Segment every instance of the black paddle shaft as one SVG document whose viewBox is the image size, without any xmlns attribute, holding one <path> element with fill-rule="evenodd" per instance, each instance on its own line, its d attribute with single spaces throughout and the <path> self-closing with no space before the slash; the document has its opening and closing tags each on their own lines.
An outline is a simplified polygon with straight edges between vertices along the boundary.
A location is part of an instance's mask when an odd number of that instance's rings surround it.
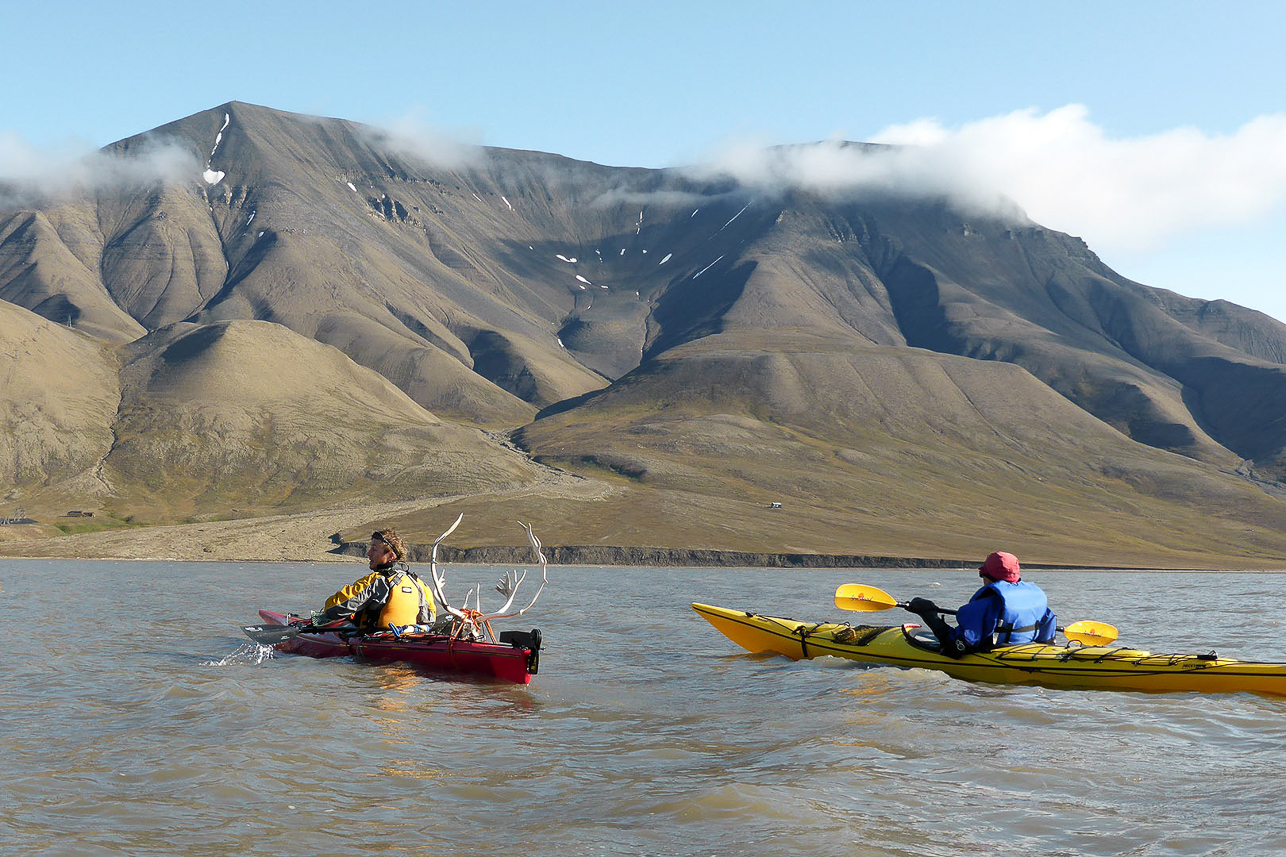
<svg viewBox="0 0 1286 857">
<path fill-rule="evenodd" d="M 958 611 L 956 610 L 937 607 L 935 606 L 936 613 L 947 615 L 957 615 Z M 895 606 L 909 610 L 909 602 L 900 602 Z"/>
</svg>

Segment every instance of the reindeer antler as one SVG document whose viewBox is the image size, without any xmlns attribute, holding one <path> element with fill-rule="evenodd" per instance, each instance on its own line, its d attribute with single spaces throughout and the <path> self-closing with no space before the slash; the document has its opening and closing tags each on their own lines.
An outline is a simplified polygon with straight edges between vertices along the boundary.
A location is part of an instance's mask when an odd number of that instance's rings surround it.
<svg viewBox="0 0 1286 857">
<path fill-rule="evenodd" d="M 496 584 L 495 590 L 503 596 L 507 596 L 508 600 L 497 612 L 502 614 L 511 607 L 518 588 L 526 576 L 526 571 L 520 572 L 506 572 Z"/>
<path fill-rule="evenodd" d="M 443 588 L 446 578 L 438 571 L 437 558 L 439 544 L 446 538 L 451 535 L 462 521 L 463 513 L 460 513 L 454 523 L 434 542 L 431 555 L 431 587 L 439 605 L 451 615 L 459 619 L 468 621 L 466 615 L 458 609 L 451 607 L 446 598 Z"/>
<path fill-rule="evenodd" d="M 458 620 L 457 628 L 467 625 L 473 630 L 490 634 L 489 620 L 521 616 L 535 604 L 547 582 L 547 560 L 543 553 L 541 541 L 534 534 L 531 525 L 518 522 L 525 530 L 541 567 L 542 575 L 540 586 L 527 606 L 515 612 L 507 612 L 512 606 L 519 587 L 526 577 L 526 572 L 507 572 L 494 587 L 503 596 L 507 596 L 507 602 L 494 614 L 482 614 L 480 600 L 481 586 L 466 591 L 461 608 L 451 607 L 446 598 L 444 589 L 445 577 L 438 569 L 438 548 L 440 543 L 455 531 L 464 516 L 462 512 L 454 523 L 434 542 L 431 554 L 431 586 L 434 596 L 441 608 Z M 468 605 L 471 596 L 474 600 L 475 608 L 471 610 Z"/>
<path fill-rule="evenodd" d="M 507 573 L 495 587 L 503 595 L 508 595 L 508 600 L 502 608 L 495 614 L 489 614 L 485 617 L 487 620 L 516 617 L 522 615 L 535 604 L 547 582 L 547 560 L 543 553 L 541 542 L 534 534 L 531 525 L 518 522 L 526 531 L 542 571 L 542 578 L 540 586 L 527 606 L 513 613 L 505 613 L 512 605 L 519 585 L 526 578 L 526 572 L 522 572 L 520 576 L 515 579 L 512 573 Z"/>
</svg>

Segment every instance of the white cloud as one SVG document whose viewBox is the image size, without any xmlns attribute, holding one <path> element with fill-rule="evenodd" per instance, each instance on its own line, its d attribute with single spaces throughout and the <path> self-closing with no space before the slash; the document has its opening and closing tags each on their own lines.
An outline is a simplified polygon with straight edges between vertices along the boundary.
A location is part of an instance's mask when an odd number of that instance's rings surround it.
<svg viewBox="0 0 1286 857">
<path fill-rule="evenodd" d="M 361 127 L 369 143 L 379 148 L 415 158 L 433 166 L 446 169 L 458 169 L 477 164 L 482 158 L 482 150 L 478 142 L 481 135 L 476 132 L 450 132 L 432 125 L 425 117 L 423 109 L 415 109 L 395 119 Z"/>
<path fill-rule="evenodd" d="M 161 140 L 146 142 L 128 153 L 90 148 L 87 144 L 68 144 L 55 148 L 41 148 L 31 145 L 14 132 L 0 132 L 0 207 L 31 205 L 75 195 L 105 191 L 147 187 L 158 184 L 196 180 L 202 168 L 196 156 L 176 142 Z"/>
<path fill-rule="evenodd" d="M 1091 120 L 1085 106 L 1070 105 L 1043 114 L 1029 109 L 949 128 L 930 118 L 887 128 L 870 141 L 890 148 L 852 146 L 835 141 L 817 145 L 788 147 L 734 146 L 721 153 L 704 171 L 771 188 L 794 187 L 830 194 L 890 193 L 945 196 L 967 209 L 1013 214 L 1004 200 L 1012 200 L 1039 224 L 1084 237 L 1092 247 L 1113 251 L 1147 251 L 1202 229 L 1250 224 L 1270 216 L 1286 202 L 1286 114 L 1262 115 L 1228 135 L 1212 135 L 1193 128 L 1179 128 L 1147 136 L 1114 139 Z"/>
<path fill-rule="evenodd" d="M 885 129 L 876 140 L 892 144 L 918 144 L 917 159 L 930 164 L 956 164 L 981 183 L 1017 201 L 1038 223 L 1084 236 L 1093 244 L 1124 250 L 1146 250 L 1199 229 L 1251 223 L 1270 215 L 1286 201 L 1286 114 L 1260 116 L 1229 135 L 1210 135 L 1193 128 L 1179 128 L 1151 135 L 1113 139 L 1090 120 L 1087 108 L 1074 104 L 1042 115 L 1033 110 L 1021 111 L 948 130 L 931 121 Z"/>
</svg>

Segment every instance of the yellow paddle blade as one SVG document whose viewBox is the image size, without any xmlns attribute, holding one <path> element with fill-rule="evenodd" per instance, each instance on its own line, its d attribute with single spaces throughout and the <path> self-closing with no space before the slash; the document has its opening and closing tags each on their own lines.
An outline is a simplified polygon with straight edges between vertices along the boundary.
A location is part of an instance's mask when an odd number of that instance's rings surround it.
<svg viewBox="0 0 1286 857">
<path fill-rule="evenodd" d="M 835 594 L 835 604 L 838 608 L 851 611 L 868 612 L 880 611 L 899 606 L 895 598 L 876 587 L 858 584 L 845 584 L 838 587 Z"/>
<path fill-rule="evenodd" d="M 1107 623 L 1083 620 L 1071 624 L 1061 629 L 1068 639 L 1092 646 L 1102 646 L 1110 644 L 1118 638 L 1119 633 L 1117 628 Z"/>
</svg>

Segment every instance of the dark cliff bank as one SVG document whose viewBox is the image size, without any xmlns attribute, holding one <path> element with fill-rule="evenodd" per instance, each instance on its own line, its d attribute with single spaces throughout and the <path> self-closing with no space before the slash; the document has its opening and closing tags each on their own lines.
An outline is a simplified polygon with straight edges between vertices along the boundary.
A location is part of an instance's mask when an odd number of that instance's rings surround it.
<svg viewBox="0 0 1286 857">
<path fill-rule="evenodd" d="M 674 549 L 639 547 L 573 546 L 545 546 L 544 552 L 549 562 L 556 565 L 656 567 L 770 567 L 793 568 L 968 568 L 972 563 L 956 560 L 857 555 L 777 554 L 701 549 Z M 439 547 L 439 561 L 466 564 L 529 564 L 533 558 L 530 546 L 490 546 L 467 548 L 455 548 L 443 545 Z M 333 553 L 364 557 L 370 542 L 339 542 Z M 425 563 L 430 561 L 432 545 L 410 545 L 411 561 Z"/>
<path fill-rule="evenodd" d="M 774 568 L 928 568 L 971 569 L 977 567 L 977 560 L 879 556 L 787 553 L 760 553 L 703 549 L 674 549 L 639 547 L 572 546 L 545 546 L 544 552 L 550 564 L 576 566 Z M 439 547 L 439 560 L 446 563 L 486 565 L 495 564 L 530 564 L 534 558 L 529 546 L 491 546 L 468 548 L 455 548 L 444 545 Z M 369 546 L 367 541 L 348 542 L 340 540 L 337 534 L 331 538 L 338 544 L 332 553 L 364 557 Z M 431 545 L 409 545 L 411 562 L 422 563 L 430 562 Z M 1100 568 L 1094 567 L 1054 566 L 1025 562 L 1026 568 Z"/>
</svg>

